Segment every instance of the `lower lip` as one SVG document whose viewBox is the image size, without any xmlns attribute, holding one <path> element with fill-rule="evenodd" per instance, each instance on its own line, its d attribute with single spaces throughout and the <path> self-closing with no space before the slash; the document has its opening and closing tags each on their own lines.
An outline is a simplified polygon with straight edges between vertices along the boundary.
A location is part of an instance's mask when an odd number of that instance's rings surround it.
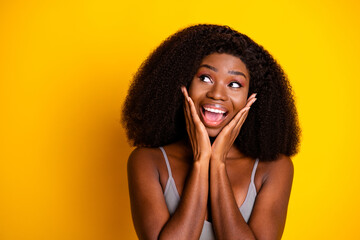
<svg viewBox="0 0 360 240">
<path fill-rule="evenodd" d="M 211 121 L 207 119 L 204 115 L 203 111 L 205 110 L 201 108 L 200 112 L 201 112 L 202 119 L 204 123 L 205 126 L 210 127 L 216 127 L 220 125 L 227 117 L 228 116 L 227 114 L 224 118 L 224 116 L 218 121 Z"/>
</svg>

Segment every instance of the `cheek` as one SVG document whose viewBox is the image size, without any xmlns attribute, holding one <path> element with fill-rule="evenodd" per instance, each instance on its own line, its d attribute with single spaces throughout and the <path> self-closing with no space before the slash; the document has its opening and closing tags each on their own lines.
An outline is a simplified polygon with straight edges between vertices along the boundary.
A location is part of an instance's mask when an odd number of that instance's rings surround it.
<svg viewBox="0 0 360 240">
<path fill-rule="evenodd" d="M 188 92 L 189 95 L 193 100 L 197 98 L 197 94 L 198 96 L 201 89 L 197 86 L 197 83 L 193 80 L 189 87 Z"/>
<path fill-rule="evenodd" d="M 247 100 L 247 94 L 245 94 L 239 98 L 239 96 L 236 97 L 238 98 L 233 98 L 233 100 L 234 108 L 238 111 L 242 109 L 242 108 L 246 106 Z"/>
<path fill-rule="evenodd" d="M 247 100 L 245 97 L 241 103 L 241 109 L 245 107 L 247 102 Z"/>
</svg>

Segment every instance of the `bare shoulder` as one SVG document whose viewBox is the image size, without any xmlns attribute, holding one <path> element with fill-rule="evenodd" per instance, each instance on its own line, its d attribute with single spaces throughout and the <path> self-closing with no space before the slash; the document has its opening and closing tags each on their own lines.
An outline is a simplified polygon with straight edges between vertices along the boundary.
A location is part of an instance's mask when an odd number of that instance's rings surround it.
<svg viewBox="0 0 360 240">
<path fill-rule="evenodd" d="M 273 162 L 274 165 L 272 171 L 273 171 L 279 174 L 281 173 L 284 174 L 289 175 L 292 177 L 294 174 L 294 165 L 290 157 L 287 156 L 282 154 Z"/>
<path fill-rule="evenodd" d="M 131 152 L 131 153 L 128 160 L 130 163 L 145 162 L 151 161 L 157 158 L 159 153 L 158 149 L 154 148 L 138 147 Z"/>
<path fill-rule="evenodd" d="M 285 187 L 286 188 L 290 189 L 292 184 L 294 172 L 294 166 L 292 161 L 291 158 L 285 155 L 278 155 L 280 156 L 276 159 L 272 161 L 268 162 L 263 162 L 263 170 L 262 181 L 261 186 L 268 185 L 273 185 L 277 186 L 281 185 Z"/>
<path fill-rule="evenodd" d="M 128 161 L 128 171 L 129 173 L 134 171 L 143 169 L 150 170 L 156 170 L 157 168 L 157 160 L 161 157 L 160 154 L 161 154 L 159 149 L 157 148 L 151 148 L 139 147 L 135 149 L 134 149 L 130 155 Z"/>
<path fill-rule="evenodd" d="M 292 161 L 290 157 L 281 154 L 276 160 L 272 161 L 269 167 L 269 174 L 274 175 L 280 175 L 290 177 L 292 178 L 293 176 L 294 170 L 294 166 Z"/>
</svg>

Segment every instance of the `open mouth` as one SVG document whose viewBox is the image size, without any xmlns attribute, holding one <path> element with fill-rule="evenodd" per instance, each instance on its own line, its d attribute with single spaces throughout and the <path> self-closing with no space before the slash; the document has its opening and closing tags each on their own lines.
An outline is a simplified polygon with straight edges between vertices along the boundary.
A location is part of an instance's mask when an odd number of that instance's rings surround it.
<svg viewBox="0 0 360 240">
<path fill-rule="evenodd" d="M 202 118 L 203 118 L 205 125 L 212 126 L 212 127 L 220 125 L 227 116 L 228 115 L 228 111 L 222 108 L 220 108 L 212 106 L 205 105 L 201 107 Z"/>
</svg>

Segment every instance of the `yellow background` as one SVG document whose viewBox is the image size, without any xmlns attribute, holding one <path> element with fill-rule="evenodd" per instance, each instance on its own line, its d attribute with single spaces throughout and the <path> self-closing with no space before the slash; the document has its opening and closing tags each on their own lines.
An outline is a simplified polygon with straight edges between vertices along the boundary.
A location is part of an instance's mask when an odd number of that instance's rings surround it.
<svg viewBox="0 0 360 240">
<path fill-rule="evenodd" d="M 207 23 L 226 24 L 248 35 L 271 52 L 284 68 L 293 84 L 303 135 L 300 153 L 294 158 L 295 174 L 287 221 L 283 239 L 360 239 L 358 218 L 360 213 L 359 173 L 360 113 L 359 109 L 360 65 L 360 5 L 358 1 L 311 0 L 295 1 L 169 1 L 90 1 L 69 0 L 59 1 L 14 1 L 0 1 L 0 240 L 35 239 L 136 239 L 130 215 L 126 171 L 126 160 L 131 151 L 120 123 L 120 112 L 131 78 L 144 58 L 165 38 L 179 29 L 195 23 Z"/>
</svg>

